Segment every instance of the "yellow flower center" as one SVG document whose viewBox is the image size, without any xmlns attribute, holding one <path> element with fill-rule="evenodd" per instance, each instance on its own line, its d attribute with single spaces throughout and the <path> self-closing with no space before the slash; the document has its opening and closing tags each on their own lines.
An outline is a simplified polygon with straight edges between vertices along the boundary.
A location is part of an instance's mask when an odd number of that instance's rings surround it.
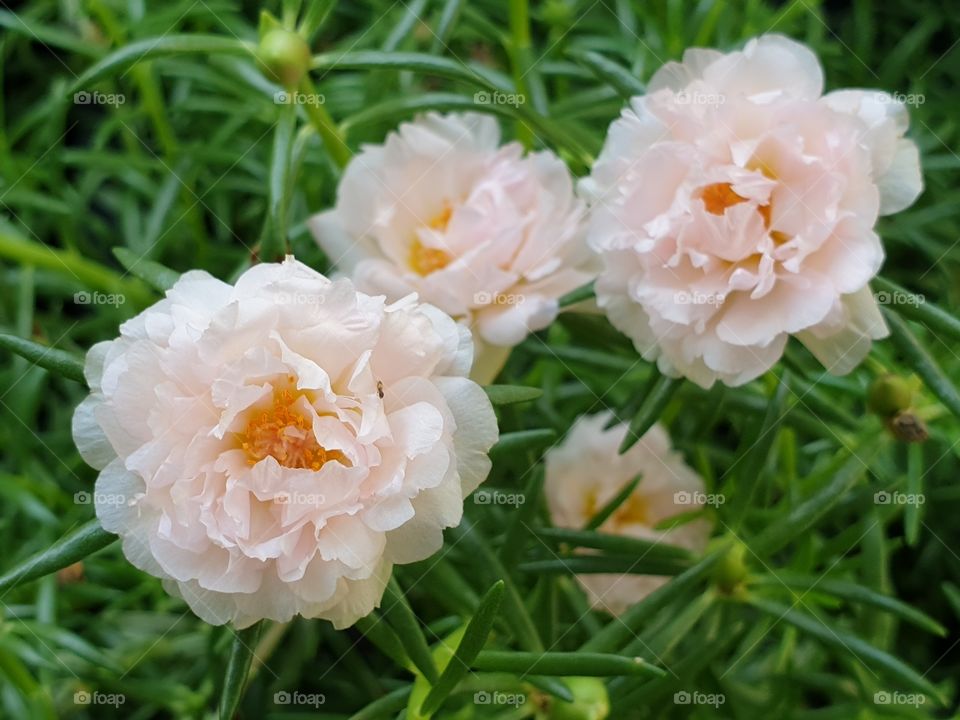
<svg viewBox="0 0 960 720">
<path fill-rule="evenodd" d="M 584 514 L 586 518 L 591 519 L 595 516 L 599 509 L 597 493 L 594 488 L 590 488 L 586 493 L 584 499 Z"/>
<path fill-rule="evenodd" d="M 619 528 L 625 525 L 638 524 L 652 526 L 650 509 L 646 497 L 637 493 L 633 493 L 623 501 L 606 522 L 614 528 Z M 595 489 L 591 488 L 585 494 L 583 502 L 584 506 L 583 510 L 585 518 L 592 519 L 602 509 Z"/>
<path fill-rule="evenodd" d="M 652 525 L 649 506 L 645 497 L 636 493 L 632 493 L 614 513 L 611 518 L 614 525 L 618 526 L 634 524 L 648 525 Z"/>
<path fill-rule="evenodd" d="M 411 250 L 410 264 L 413 270 L 418 274 L 422 276 L 428 275 L 447 266 L 453 258 L 442 249 L 426 247 L 418 240 L 414 240 Z"/>
<path fill-rule="evenodd" d="M 447 266 L 453 258 L 450 254 L 441 249 L 424 246 L 418 239 L 414 239 L 410 250 L 410 266 L 418 274 L 422 276 L 428 275 Z M 445 232 L 452 216 L 453 209 L 449 204 L 445 204 L 443 209 L 427 223 L 427 227 L 438 232 Z"/>
<path fill-rule="evenodd" d="M 317 442 L 310 419 L 293 407 L 306 394 L 284 389 L 275 392 L 273 405 L 266 410 L 254 411 L 239 438 L 240 446 L 247 454 L 248 464 L 252 466 L 270 455 L 282 466 L 292 468 L 318 470 L 328 461 L 335 460 L 346 464 L 346 459 L 339 450 L 328 451 Z"/>
</svg>

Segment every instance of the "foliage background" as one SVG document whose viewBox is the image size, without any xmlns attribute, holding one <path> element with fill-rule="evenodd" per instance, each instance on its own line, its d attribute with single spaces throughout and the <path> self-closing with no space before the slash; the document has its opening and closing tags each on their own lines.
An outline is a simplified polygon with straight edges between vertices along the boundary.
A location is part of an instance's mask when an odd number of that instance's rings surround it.
<svg viewBox="0 0 960 720">
<path fill-rule="evenodd" d="M 457 626 L 496 579 L 508 580 L 507 596 L 490 647 L 523 648 L 519 627 L 527 616 L 544 648 L 574 653 L 606 626 L 607 651 L 643 656 L 668 671 L 665 678 L 607 678 L 615 718 L 795 718 L 954 717 L 958 704 L 960 601 L 958 446 L 958 244 L 960 17 L 934 0 L 836 2 L 550 0 L 530 4 L 497 0 L 321 0 L 303 5 L 312 22 L 313 82 L 350 148 L 381 139 L 396 123 L 422 109 L 475 109 L 500 115 L 506 137 L 555 149 L 582 175 L 631 88 L 690 45 L 732 48 L 750 36 L 773 30 L 812 44 L 825 66 L 828 88 L 871 87 L 924 98 L 911 107 L 912 136 L 921 147 L 927 189 L 918 203 L 879 226 L 889 255 L 882 275 L 925 298 L 886 308 L 908 318 L 897 338 L 877 344 L 867 364 L 847 378 L 830 378 L 798 344 L 768 376 L 737 390 L 679 385 L 658 414 L 687 458 L 728 501 L 716 511 L 717 536 L 744 542 L 749 581 L 730 593 L 702 566 L 659 607 L 646 606 L 625 624 L 585 610 L 583 597 L 558 558 L 563 549 L 530 530 L 547 524 L 538 495 L 541 451 L 560 437 L 578 414 L 609 409 L 629 421 L 659 381 L 626 341 L 599 318 L 569 314 L 516 349 L 499 382 L 543 388 L 537 401 L 499 408 L 502 433 L 517 432 L 498 453 L 489 487 L 526 495 L 521 507 L 468 503 L 466 523 L 451 534 L 442 556 L 395 573 L 431 644 Z M 0 117 L 0 331 L 80 354 L 158 296 L 117 260 L 115 247 L 180 271 L 198 267 L 232 278 L 258 256 L 276 256 L 284 237 L 300 260 L 328 270 L 302 221 L 333 201 L 340 149 L 322 142 L 305 110 L 273 102 L 278 88 L 263 77 L 243 45 L 257 42 L 259 3 L 216 0 L 34 0 L 0 9 L 3 102 Z M 0 592 L 0 717 L 213 717 L 234 633 L 199 622 L 111 546 L 71 570 Z M 0 568 L 12 568 L 94 517 L 83 496 L 95 477 L 73 448 L 68 428 L 83 386 L 6 352 L 0 358 Z M 251 680 L 239 711 L 241 717 L 398 717 L 414 678 L 355 629 L 337 633 L 326 622 L 302 621 L 263 629 Z M 471 674 L 436 717 L 525 717 L 551 703 L 526 675 Z M 931 429 L 929 442 L 907 447 L 864 410 L 870 380 L 888 370 L 925 378 L 915 409 Z M 522 708 L 475 705 L 474 691 L 512 689 L 529 697 Z M 942 696 L 914 706 L 878 703 L 876 693 L 917 692 L 926 681 Z M 81 690 L 122 693 L 127 701 L 119 709 L 78 705 L 73 696 Z M 278 691 L 324 694 L 319 711 L 275 703 Z M 921 507 L 876 503 L 880 490 L 923 493 Z M 675 692 L 723 693 L 724 705 L 677 705 Z M 499 89 L 526 98 L 517 106 L 478 103 L 476 93 Z M 121 104 L 78 104 L 77 91 L 124 96 Z M 910 609 L 878 597 L 896 597 L 942 624 L 909 625 Z M 106 57 L 125 58 L 88 82 L 90 68 Z M 265 4 L 276 16 L 294 18 L 296 2 Z M 115 304 L 83 302 L 121 295 Z"/>
</svg>

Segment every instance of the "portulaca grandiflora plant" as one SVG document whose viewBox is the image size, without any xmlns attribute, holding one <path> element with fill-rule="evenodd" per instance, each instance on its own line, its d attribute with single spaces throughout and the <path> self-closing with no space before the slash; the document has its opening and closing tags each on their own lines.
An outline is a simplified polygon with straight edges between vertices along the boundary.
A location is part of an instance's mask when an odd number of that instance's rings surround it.
<svg viewBox="0 0 960 720">
<path fill-rule="evenodd" d="M 957 19 L 934 1 L 834 4 L 446 0 L 120 3 L 35 0 L 1 11 L 4 102 L 0 120 L 0 347 L 0 480 L 5 558 L 0 566 L 0 718 L 317 718 L 363 720 L 845 719 L 953 717 L 960 702 L 960 575 L 958 233 Z"/>
</svg>

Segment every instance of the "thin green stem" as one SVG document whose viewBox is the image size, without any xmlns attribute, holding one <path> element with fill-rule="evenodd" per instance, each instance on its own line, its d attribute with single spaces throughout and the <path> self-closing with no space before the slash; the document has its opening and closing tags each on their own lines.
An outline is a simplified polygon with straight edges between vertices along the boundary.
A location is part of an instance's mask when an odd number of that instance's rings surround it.
<svg viewBox="0 0 960 720">
<path fill-rule="evenodd" d="M 339 168 L 344 168 L 352 156 L 344 136 L 322 103 L 316 102 L 311 102 L 304 105 L 309 120 L 320 136 L 329 154 Z M 301 82 L 300 88 L 303 93 L 315 97 L 320 97 L 311 79 L 307 74 Z"/>
<path fill-rule="evenodd" d="M 509 6 L 510 44 L 510 54 L 514 83 L 518 94 L 526 99 L 528 92 L 526 77 L 528 70 L 528 59 L 531 47 L 531 37 L 528 0 L 510 0 Z M 527 149 L 531 148 L 534 140 L 534 133 L 527 123 L 522 120 L 517 120 L 517 137 Z"/>
</svg>

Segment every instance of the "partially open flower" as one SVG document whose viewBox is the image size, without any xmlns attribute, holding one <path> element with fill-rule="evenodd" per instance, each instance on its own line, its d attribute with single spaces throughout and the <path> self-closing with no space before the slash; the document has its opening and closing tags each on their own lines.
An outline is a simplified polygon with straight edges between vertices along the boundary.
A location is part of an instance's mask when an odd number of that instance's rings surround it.
<svg viewBox="0 0 960 720">
<path fill-rule="evenodd" d="M 404 124 L 381 145 L 368 145 L 349 163 L 339 187 L 336 208 L 310 221 L 315 237 L 333 262 L 350 274 L 361 290 L 396 299 L 416 290 L 421 298 L 468 324 L 474 330 L 479 362 L 474 376 L 489 381 L 505 359 L 507 352 L 530 332 L 546 327 L 556 317 L 559 297 L 594 278 L 593 259 L 584 242 L 582 230 L 583 203 L 576 198 L 568 169 L 554 154 L 544 151 L 525 156 L 518 142 L 499 147 L 499 128 L 492 118 L 473 113 L 444 116 L 431 113 Z"/>
<path fill-rule="evenodd" d="M 832 373 L 843 374 L 855 367 L 887 330 L 868 285 L 885 257 L 874 226 L 878 217 L 910 206 L 922 189 L 917 147 L 903 136 L 909 123 L 904 105 L 884 92 L 851 90 L 822 94 L 823 78 L 820 62 L 806 46 L 774 34 L 749 41 L 743 51 L 726 54 L 711 50 L 688 49 L 682 63 L 668 63 L 651 78 L 646 96 L 637 97 L 611 127 L 604 148 L 582 190 L 594 199 L 588 241 L 602 256 L 606 267 L 596 284 L 597 300 L 615 326 L 629 336 L 646 359 L 656 359 L 662 372 L 685 376 L 707 388 L 717 379 L 737 386 L 759 376 L 779 360 L 789 335 L 795 334 Z"/>
<path fill-rule="evenodd" d="M 701 517 L 665 530 L 656 530 L 656 526 L 672 517 L 702 509 L 711 496 L 705 494 L 702 480 L 671 447 L 669 437 L 661 426 L 655 425 L 623 455 L 618 450 L 629 428 L 623 423 L 606 430 L 611 413 L 579 417 L 563 442 L 546 453 L 545 495 L 553 524 L 560 528 L 582 529 L 638 475 L 642 478 L 633 492 L 599 528 L 600 532 L 662 542 L 698 552 L 705 550 L 712 524 Z M 586 590 L 594 607 L 618 614 L 663 584 L 667 578 L 637 574 L 582 574 L 577 577 Z"/>
<path fill-rule="evenodd" d="M 161 301 L 122 325 L 119 338 L 93 346 L 87 357 L 86 374 L 91 393 L 75 412 L 73 434 L 84 460 L 101 471 L 93 497 L 102 527 L 121 536 L 125 555 L 134 565 L 160 578 L 205 621 L 246 626 L 263 617 L 284 622 L 296 614 L 329 619 L 340 628 L 351 624 L 378 605 L 393 564 L 422 560 L 440 548 L 443 529 L 461 521 L 462 499 L 484 479 L 491 465 L 486 453 L 497 437 L 495 417 L 485 392 L 466 377 L 473 352 L 469 334 L 437 309 L 408 298 L 392 304 L 357 291 L 348 279 L 332 282 L 291 258 L 281 264 L 263 264 L 246 271 L 233 287 L 197 270 L 184 275 Z"/>
</svg>

